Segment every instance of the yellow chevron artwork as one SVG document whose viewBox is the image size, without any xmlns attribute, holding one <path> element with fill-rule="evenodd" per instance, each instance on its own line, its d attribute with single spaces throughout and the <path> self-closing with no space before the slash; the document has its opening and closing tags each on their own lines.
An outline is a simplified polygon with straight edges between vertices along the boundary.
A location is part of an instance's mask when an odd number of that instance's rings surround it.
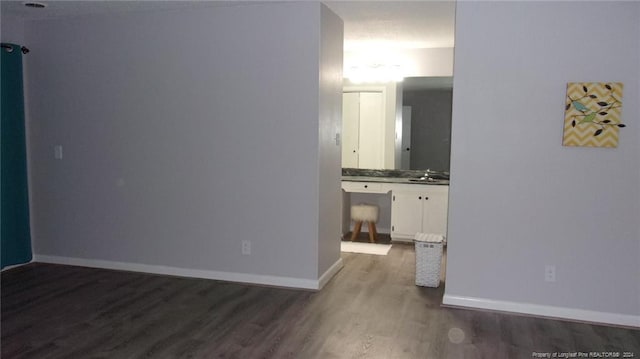
<svg viewBox="0 0 640 359">
<path fill-rule="evenodd" d="M 565 114 L 563 140 L 563 146 L 602 147 L 614 148 L 618 146 L 619 129 L 627 126 L 621 122 L 623 83 L 611 83 L 583 82 L 581 83 L 568 83 L 565 107 Z"/>
</svg>

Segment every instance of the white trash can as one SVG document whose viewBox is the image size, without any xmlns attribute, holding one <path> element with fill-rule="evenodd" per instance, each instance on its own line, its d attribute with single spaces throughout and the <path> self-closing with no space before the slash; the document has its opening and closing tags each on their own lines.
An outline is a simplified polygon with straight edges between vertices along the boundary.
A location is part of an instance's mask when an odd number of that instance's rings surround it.
<svg viewBox="0 0 640 359">
<path fill-rule="evenodd" d="M 439 234 L 425 233 L 417 233 L 414 238 L 416 259 L 416 274 L 415 283 L 419 286 L 424 286 L 437 288 L 440 283 L 441 265 L 442 261 L 444 236 Z"/>
</svg>

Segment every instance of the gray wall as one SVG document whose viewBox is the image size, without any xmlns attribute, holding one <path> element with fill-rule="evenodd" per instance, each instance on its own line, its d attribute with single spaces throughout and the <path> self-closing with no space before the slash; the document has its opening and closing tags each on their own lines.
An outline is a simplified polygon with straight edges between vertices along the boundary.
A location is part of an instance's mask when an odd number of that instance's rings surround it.
<svg viewBox="0 0 640 359">
<path fill-rule="evenodd" d="M 338 241 L 319 252 L 319 218 L 340 211 L 339 201 L 319 204 L 329 187 L 339 189 L 339 161 L 329 165 L 320 160 L 323 150 L 338 151 L 328 146 L 340 104 L 326 99 L 335 79 L 318 79 L 327 71 L 335 73 L 342 59 L 320 61 L 320 48 L 325 42 L 342 43 L 341 30 L 328 31 L 321 17 L 328 15 L 319 3 L 273 3 L 147 13 L 132 13 L 27 22 L 26 37 L 32 51 L 27 58 L 30 76 L 27 88 L 30 101 L 30 160 L 34 249 L 35 255 L 80 258 L 233 273 L 243 273 L 292 278 L 317 279 L 320 271 L 339 260 Z M 241 256 L 241 240 L 253 241 L 251 256 Z M 53 147 L 58 144 L 64 147 L 64 159 L 53 159 Z M 329 232 L 340 233 L 338 221 L 326 223 Z M 318 176 L 320 171 L 336 171 L 325 177 Z M 334 18 L 332 26 L 341 26 Z"/>
<path fill-rule="evenodd" d="M 317 200 L 319 204 L 318 227 L 318 274 L 321 275 L 331 267 L 340 257 L 341 221 L 341 205 L 342 197 L 340 185 L 341 177 L 341 146 L 335 142 L 336 133 L 341 133 L 342 115 L 342 90 L 343 74 L 342 70 L 343 56 L 343 21 L 323 4 L 321 11 L 320 44 L 320 88 L 319 129 L 318 136 L 319 146 L 318 169 L 319 190 Z"/>
<path fill-rule="evenodd" d="M 24 24 L 23 20 L 15 17 L 7 15 L 3 13 L 1 15 L 2 17 L 0 23 L 0 37 L 2 42 L 14 43 L 24 46 Z"/>
<path fill-rule="evenodd" d="M 410 169 L 427 169 L 449 171 L 450 164 L 452 93 L 452 89 L 403 91 L 403 106 L 412 106 L 411 129 L 411 146 Z"/>
<path fill-rule="evenodd" d="M 457 2 L 453 110 L 452 149 L 447 276 L 445 303 L 458 303 L 550 315 L 640 325 L 640 148 L 640 42 L 640 3 L 635 2 L 516 2 Z M 562 147 L 566 83 L 581 81 L 624 82 L 623 119 L 629 126 L 621 130 L 618 149 Z M 570 39 L 584 38 L 586 30 L 590 44 L 602 44 L 602 51 L 593 51 L 593 46 L 573 46 Z M 545 264 L 556 264 L 557 282 L 544 282 Z M 581 24 L 605 24 L 587 30 Z"/>
</svg>

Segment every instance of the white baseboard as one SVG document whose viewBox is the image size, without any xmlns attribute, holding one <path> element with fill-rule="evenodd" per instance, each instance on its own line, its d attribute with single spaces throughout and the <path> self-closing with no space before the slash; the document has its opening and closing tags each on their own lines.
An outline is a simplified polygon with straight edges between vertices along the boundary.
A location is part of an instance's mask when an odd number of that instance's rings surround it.
<svg viewBox="0 0 640 359">
<path fill-rule="evenodd" d="M 449 306 L 491 310 L 554 318 L 615 325 L 640 328 L 640 316 L 620 314 L 616 313 L 602 312 L 571 308 L 540 305 L 533 304 L 494 300 L 482 298 L 468 297 L 449 295 L 445 294 L 443 298 L 443 306 Z"/>
<path fill-rule="evenodd" d="M 1 269 L 2 272 L 4 272 L 4 271 L 19 267 L 29 264 L 33 262 L 33 260 L 30 261 L 25 263 L 24 263 L 12 265 L 7 266 Z"/>
<path fill-rule="evenodd" d="M 323 275 L 319 278 L 318 283 L 318 290 L 322 289 L 330 280 L 336 274 L 343 268 L 343 262 L 342 258 L 339 258 Z"/>
<path fill-rule="evenodd" d="M 165 266 L 91 259 L 67 257 L 42 255 L 34 255 L 33 262 L 37 262 L 70 265 L 87 267 L 129 271 L 193 278 L 198 278 L 272 286 L 318 290 L 322 288 L 331 278 L 336 273 L 342 268 L 342 260 L 340 259 L 325 272 L 320 279 L 316 280 L 299 278 L 229 272 L 193 269 Z"/>
</svg>

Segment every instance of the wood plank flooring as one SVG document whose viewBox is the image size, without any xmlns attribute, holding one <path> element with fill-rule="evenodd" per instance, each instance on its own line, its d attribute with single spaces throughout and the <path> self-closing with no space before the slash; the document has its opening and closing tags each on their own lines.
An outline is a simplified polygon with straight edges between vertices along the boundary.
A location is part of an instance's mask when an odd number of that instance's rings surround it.
<svg viewBox="0 0 640 359">
<path fill-rule="evenodd" d="M 444 288 L 423 288 L 414 286 L 414 253 L 411 245 L 394 244 L 388 256 L 343 253 L 345 267 L 322 291 L 316 292 L 246 285 L 208 280 L 181 278 L 137 273 L 35 263 L 3 272 L 1 290 L 1 358 L 345 358 L 532 358 L 532 353 L 629 352 L 640 358 L 640 331 L 636 330 L 494 313 L 440 307 Z"/>
</svg>

